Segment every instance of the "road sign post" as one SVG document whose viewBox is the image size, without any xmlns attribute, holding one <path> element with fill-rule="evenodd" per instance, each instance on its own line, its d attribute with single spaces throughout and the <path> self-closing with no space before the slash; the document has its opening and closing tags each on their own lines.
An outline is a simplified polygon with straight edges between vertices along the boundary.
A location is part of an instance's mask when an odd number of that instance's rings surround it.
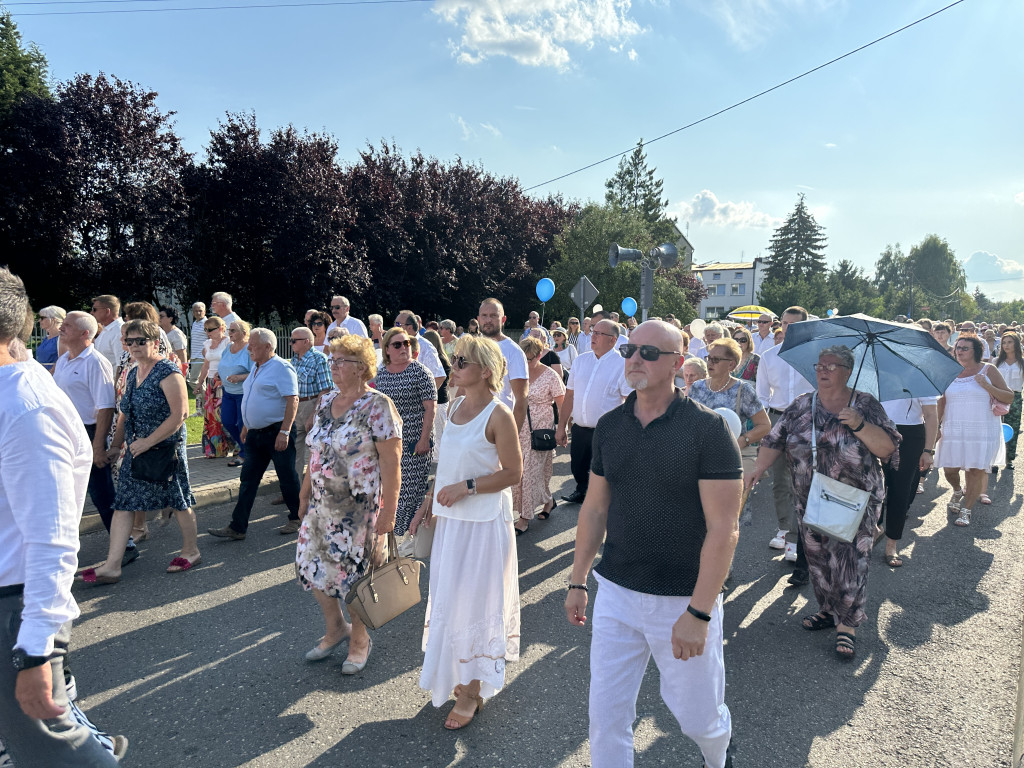
<svg viewBox="0 0 1024 768">
<path fill-rule="evenodd" d="M 575 304 L 580 307 L 580 316 L 581 322 L 587 308 L 594 302 L 599 293 L 598 289 L 591 283 L 588 278 L 584 275 L 570 292 L 570 296 Z"/>
</svg>

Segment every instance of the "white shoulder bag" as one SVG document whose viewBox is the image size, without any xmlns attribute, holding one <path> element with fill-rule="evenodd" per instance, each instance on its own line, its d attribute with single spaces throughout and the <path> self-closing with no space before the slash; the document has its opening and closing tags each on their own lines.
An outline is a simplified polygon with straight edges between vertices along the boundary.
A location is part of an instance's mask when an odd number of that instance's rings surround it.
<svg viewBox="0 0 1024 768">
<path fill-rule="evenodd" d="M 817 467 L 816 429 L 815 425 L 816 392 L 812 398 L 812 464 L 814 471 L 803 520 L 803 524 L 817 533 L 849 543 L 853 541 L 866 510 L 870 497 L 869 491 L 855 488 L 818 472 Z"/>
</svg>

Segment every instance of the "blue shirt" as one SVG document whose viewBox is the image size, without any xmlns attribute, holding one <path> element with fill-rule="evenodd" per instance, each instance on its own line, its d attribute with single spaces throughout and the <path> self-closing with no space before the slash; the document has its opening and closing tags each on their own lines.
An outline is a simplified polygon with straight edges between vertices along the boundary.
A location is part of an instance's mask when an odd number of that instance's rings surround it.
<svg viewBox="0 0 1024 768">
<path fill-rule="evenodd" d="M 286 408 L 285 398 L 297 396 L 298 386 L 296 374 L 290 363 L 275 355 L 261 365 L 255 365 L 251 373 L 243 383 L 242 415 L 244 426 L 248 429 L 260 429 L 283 421 Z"/>
<path fill-rule="evenodd" d="M 52 373 L 54 369 L 54 365 L 58 358 L 58 336 L 47 338 L 39 344 L 35 351 L 35 359 Z"/>
<path fill-rule="evenodd" d="M 230 345 L 223 352 L 219 361 L 218 374 L 221 379 L 224 392 L 236 395 L 242 395 L 244 382 L 231 383 L 226 380 L 228 376 L 250 373 L 255 365 L 250 358 L 247 346 L 243 346 L 239 352 L 231 354 Z"/>
<path fill-rule="evenodd" d="M 299 397 L 303 399 L 310 398 L 326 390 L 330 391 L 334 387 L 327 356 L 315 348 L 311 348 L 302 358 L 292 355 L 291 364 L 295 370 L 298 381 L 298 388 Z"/>
</svg>

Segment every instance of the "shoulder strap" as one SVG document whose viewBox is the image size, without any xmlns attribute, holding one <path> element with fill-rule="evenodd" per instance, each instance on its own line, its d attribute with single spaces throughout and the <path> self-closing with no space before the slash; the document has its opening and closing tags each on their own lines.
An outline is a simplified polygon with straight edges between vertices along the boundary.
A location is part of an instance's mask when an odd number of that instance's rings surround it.
<svg viewBox="0 0 1024 768">
<path fill-rule="evenodd" d="M 742 380 L 738 380 L 737 394 L 736 399 L 734 411 L 735 411 L 737 415 L 741 415 L 741 397 L 743 389 L 743 384 Z"/>
<path fill-rule="evenodd" d="M 812 424 L 812 465 L 813 471 L 817 472 L 817 459 L 816 436 L 816 389 L 812 396 L 811 420 Z"/>
</svg>

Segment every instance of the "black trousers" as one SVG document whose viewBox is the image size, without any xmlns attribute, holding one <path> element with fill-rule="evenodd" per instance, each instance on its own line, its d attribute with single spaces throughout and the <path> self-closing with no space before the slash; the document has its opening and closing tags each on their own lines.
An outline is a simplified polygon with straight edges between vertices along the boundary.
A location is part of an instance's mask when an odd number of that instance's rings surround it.
<svg viewBox="0 0 1024 768">
<path fill-rule="evenodd" d="M 899 452 L 899 470 L 893 470 L 888 462 L 882 466 L 886 485 L 886 500 L 882 513 L 886 536 L 890 539 L 899 541 L 902 537 L 908 512 L 915 497 L 920 478 L 920 460 L 925 444 L 925 425 L 897 425 L 897 429 L 902 437 Z"/>
<path fill-rule="evenodd" d="M 100 516 L 104 526 L 109 533 L 115 498 L 115 490 L 113 482 L 111 465 L 109 464 L 101 468 L 96 467 L 93 463 L 88 484 L 88 493 Z M 91 444 L 96 434 L 97 424 L 85 425 L 85 426 Z"/>
<path fill-rule="evenodd" d="M 573 424 L 571 428 L 571 436 L 570 455 L 571 469 L 576 485 L 576 492 L 586 495 L 589 484 L 589 476 L 593 453 L 593 440 L 595 429 Z"/>
<path fill-rule="evenodd" d="M 230 527 L 241 534 L 247 531 L 249 518 L 264 474 L 272 460 L 278 476 L 282 495 L 289 511 L 289 520 L 298 520 L 298 506 L 299 484 L 295 466 L 296 449 L 295 445 L 296 429 L 293 423 L 287 447 L 284 451 L 275 451 L 275 442 L 281 428 L 281 422 L 263 428 L 247 430 L 245 444 L 245 456 L 240 475 L 239 497 L 233 512 Z"/>
</svg>

